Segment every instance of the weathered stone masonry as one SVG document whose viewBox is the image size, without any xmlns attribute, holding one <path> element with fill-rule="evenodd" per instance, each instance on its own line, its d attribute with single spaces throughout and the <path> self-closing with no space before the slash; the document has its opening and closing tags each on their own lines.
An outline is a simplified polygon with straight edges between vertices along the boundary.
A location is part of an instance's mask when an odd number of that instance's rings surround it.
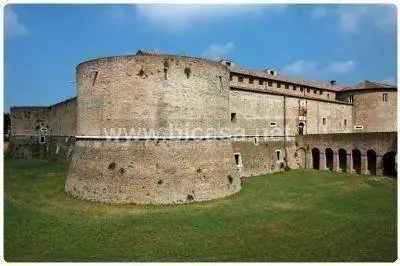
<svg viewBox="0 0 400 266">
<path fill-rule="evenodd" d="M 15 107 L 11 109 L 12 134 L 9 157 L 22 158 L 41 157 L 71 161 L 65 188 L 67 192 L 82 199 L 112 203 L 166 204 L 208 200 L 223 197 L 239 191 L 241 186 L 239 176 L 251 176 L 289 169 L 304 168 L 374 174 L 396 175 L 395 157 L 397 150 L 395 143 L 397 138 L 396 117 L 397 87 L 365 81 L 354 87 L 339 86 L 335 84 L 292 79 L 279 75 L 274 71 L 250 71 L 225 60 L 218 62 L 193 57 L 153 54 L 140 51 L 136 55 L 101 58 L 81 63 L 77 68 L 77 97 L 49 107 Z"/>
</svg>

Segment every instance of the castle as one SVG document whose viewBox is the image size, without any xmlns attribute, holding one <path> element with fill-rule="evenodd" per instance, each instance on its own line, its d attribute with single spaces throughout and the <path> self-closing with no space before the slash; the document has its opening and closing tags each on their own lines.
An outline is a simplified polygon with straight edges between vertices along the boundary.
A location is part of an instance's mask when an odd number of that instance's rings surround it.
<svg viewBox="0 0 400 266">
<path fill-rule="evenodd" d="M 11 134 L 8 155 L 15 158 L 42 157 L 69 161 L 70 165 L 65 187 L 65 191 L 78 198 L 109 203 L 174 204 L 220 198 L 238 192 L 241 188 L 241 177 L 245 177 L 298 168 L 351 172 L 363 174 L 396 176 L 397 128 L 397 87 L 365 80 L 354 87 L 340 86 L 333 81 L 328 83 L 294 79 L 280 75 L 274 70 L 253 71 L 243 68 L 229 60 L 215 61 L 192 57 L 160 54 L 140 50 L 134 55 L 109 57 L 91 60 L 79 64 L 76 71 L 77 97 L 48 107 L 11 107 Z"/>
</svg>

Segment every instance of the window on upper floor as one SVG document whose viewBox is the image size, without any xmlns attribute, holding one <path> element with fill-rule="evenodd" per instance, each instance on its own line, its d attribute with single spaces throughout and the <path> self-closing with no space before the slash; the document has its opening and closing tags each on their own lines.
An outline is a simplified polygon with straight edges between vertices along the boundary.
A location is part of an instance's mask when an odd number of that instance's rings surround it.
<svg viewBox="0 0 400 266">
<path fill-rule="evenodd" d="M 289 84 L 285 84 L 284 87 L 285 85 L 285 89 L 289 89 Z"/>
<path fill-rule="evenodd" d="M 310 93 L 310 88 L 307 88 L 307 93 Z"/>
<path fill-rule="evenodd" d="M 344 124 L 343 122 L 344 126 L 347 126 L 347 119 L 344 119 Z"/>
<path fill-rule="evenodd" d="M 249 83 L 252 84 L 254 83 L 254 79 L 253 78 L 249 78 Z"/>
<path fill-rule="evenodd" d="M 296 85 L 293 85 L 293 90 L 296 90 L 297 89 Z"/>
<path fill-rule="evenodd" d="M 277 125 L 276 122 L 270 122 L 270 127 L 275 127 Z"/>
<path fill-rule="evenodd" d="M 243 82 L 243 77 L 239 76 L 238 78 L 238 82 Z"/>
<path fill-rule="evenodd" d="M 319 94 L 322 95 L 323 93 L 323 91 L 321 90 L 319 90 Z"/>
<path fill-rule="evenodd" d="M 382 98 L 383 102 L 387 102 L 388 100 L 388 94 L 387 93 L 383 93 L 382 96 Z"/>
<path fill-rule="evenodd" d="M 323 125 L 326 125 L 326 118 L 324 118 L 322 119 Z"/>
<path fill-rule="evenodd" d="M 277 88 L 280 88 L 281 87 L 281 83 L 279 82 L 277 82 Z"/>
<path fill-rule="evenodd" d="M 269 87 L 273 86 L 273 82 L 272 81 L 268 81 L 268 86 L 271 86 Z"/>
<path fill-rule="evenodd" d="M 260 79 L 258 81 L 259 85 L 263 85 L 264 81 Z"/>
<path fill-rule="evenodd" d="M 236 123 L 237 120 L 236 113 L 231 113 L 231 121 L 232 123 Z"/>
<path fill-rule="evenodd" d="M 303 92 L 304 90 L 304 88 L 300 86 L 300 91 Z"/>
<path fill-rule="evenodd" d="M 230 77 L 230 81 L 234 80 L 233 79 L 233 75 L 231 73 Z"/>
<path fill-rule="evenodd" d="M 354 97 L 353 99 L 353 95 L 350 95 L 348 99 L 349 103 L 353 103 Z"/>
</svg>

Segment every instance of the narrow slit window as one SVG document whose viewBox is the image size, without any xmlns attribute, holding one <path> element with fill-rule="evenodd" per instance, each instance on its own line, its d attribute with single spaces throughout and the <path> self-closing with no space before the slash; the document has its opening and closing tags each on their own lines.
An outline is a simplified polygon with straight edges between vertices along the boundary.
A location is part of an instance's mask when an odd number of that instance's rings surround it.
<svg viewBox="0 0 400 266">
<path fill-rule="evenodd" d="M 237 120 L 236 113 L 231 113 L 231 121 L 232 123 L 236 123 Z"/>
</svg>

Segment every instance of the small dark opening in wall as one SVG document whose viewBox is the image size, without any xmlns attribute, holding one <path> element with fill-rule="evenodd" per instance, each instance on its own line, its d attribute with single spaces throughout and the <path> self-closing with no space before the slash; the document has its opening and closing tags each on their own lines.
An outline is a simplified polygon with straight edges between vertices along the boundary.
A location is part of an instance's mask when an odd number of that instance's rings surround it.
<svg viewBox="0 0 400 266">
<path fill-rule="evenodd" d="M 184 73 L 186 74 L 187 79 L 189 79 L 190 78 L 191 70 L 189 67 L 187 67 L 184 69 Z"/>
<path fill-rule="evenodd" d="M 236 113 L 231 113 L 231 122 L 234 123 L 237 121 Z"/>
<path fill-rule="evenodd" d="M 234 183 L 233 182 L 233 179 L 231 175 L 228 175 L 227 177 L 230 184 Z"/>
<path fill-rule="evenodd" d="M 196 171 L 198 172 L 196 173 L 201 173 L 202 171 L 201 167 L 200 169 L 199 167 Z"/>
<path fill-rule="evenodd" d="M 187 196 L 187 200 L 189 201 L 193 201 L 194 199 L 193 195 L 189 194 Z"/>
<path fill-rule="evenodd" d="M 273 85 L 272 81 L 268 81 L 268 86 L 272 87 L 271 86 Z"/>
<path fill-rule="evenodd" d="M 249 83 L 252 84 L 254 83 L 254 79 L 253 78 L 249 78 Z"/>
<path fill-rule="evenodd" d="M 139 73 L 138 71 L 138 76 L 143 77 L 145 73 L 143 69 L 140 69 Z"/>
<path fill-rule="evenodd" d="M 243 82 L 243 77 L 238 76 L 240 77 L 238 77 L 238 82 Z"/>
<path fill-rule="evenodd" d="M 258 79 L 259 85 L 263 85 L 264 81 L 260 79 L 259 81 Z"/>
<path fill-rule="evenodd" d="M 166 81 L 168 78 L 167 71 L 168 73 L 169 64 L 167 60 L 165 60 L 163 64 L 164 66 L 164 77 Z"/>
<path fill-rule="evenodd" d="M 113 162 L 109 164 L 108 169 L 110 170 L 114 170 L 116 166 L 116 164 L 117 163 Z"/>
<path fill-rule="evenodd" d="M 164 184 L 162 183 L 164 182 L 160 179 L 157 183 L 158 183 L 158 185 Z"/>
<path fill-rule="evenodd" d="M 120 168 L 119 171 L 120 174 L 124 174 L 125 173 L 125 169 L 124 168 Z"/>
</svg>

